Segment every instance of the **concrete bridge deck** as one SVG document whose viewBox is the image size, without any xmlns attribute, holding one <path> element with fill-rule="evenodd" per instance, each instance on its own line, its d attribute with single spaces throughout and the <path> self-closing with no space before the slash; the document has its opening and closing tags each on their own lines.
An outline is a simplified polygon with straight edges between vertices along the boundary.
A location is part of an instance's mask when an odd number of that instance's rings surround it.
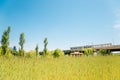
<svg viewBox="0 0 120 80">
<path fill-rule="evenodd" d="M 120 45 L 112 45 L 110 46 L 102 47 L 94 48 L 95 50 L 99 50 L 104 49 L 112 51 L 120 51 Z"/>
<path fill-rule="evenodd" d="M 120 51 L 120 45 L 112 45 L 110 42 L 109 44 L 105 44 L 93 45 L 89 45 L 76 47 L 72 47 L 69 49 L 73 52 L 78 52 L 76 51 L 81 52 L 82 52 L 84 48 L 93 48 L 97 51 L 102 50 L 100 49 L 104 49 L 112 51 Z"/>
</svg>

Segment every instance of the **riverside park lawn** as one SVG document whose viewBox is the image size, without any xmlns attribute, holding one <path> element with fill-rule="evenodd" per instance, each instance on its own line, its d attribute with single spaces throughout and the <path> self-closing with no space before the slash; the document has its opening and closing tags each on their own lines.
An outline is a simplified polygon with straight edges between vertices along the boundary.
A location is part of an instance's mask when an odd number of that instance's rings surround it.
<svg viewBox="0 0 120 80">
<path fill-rule="evenodd" d="M 120 80 L 120 56 L 97 56 L 79 57 L 71 57 L 65 56 L 67 57 L 63 57 L 57 58 L 48 57 L 42 58 L 44 57 L 34 58 L 16 57 L 8 58 L 4 57 L 0 57 L 0 80 Z"/>
</svg>

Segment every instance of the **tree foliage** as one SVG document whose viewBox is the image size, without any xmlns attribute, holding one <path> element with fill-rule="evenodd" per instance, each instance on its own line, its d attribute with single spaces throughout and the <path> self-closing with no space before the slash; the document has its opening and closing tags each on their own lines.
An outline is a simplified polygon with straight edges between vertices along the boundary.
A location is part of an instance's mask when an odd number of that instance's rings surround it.
<svg viewBox="0 0 120 80">
<path fill-rule="evenodd" d="M 53 57 L 56 57 L 54 58 L 61 56 L 65 55 L 64 54 L 64 52 L 63 51 L 59 49 L 55 49 L 53 53 Z"/>
<path fill-rule="evenodd" d="M 83 49 L 84 53 L 83 51 L 84 55 L 86 55 L 87 56 L 95 54 L 94 53 L 94 49 L 92 48 L 85 48 Z"/>
<path fill-rule="evenodd" d="M 12 53 L 14 56 L 18 55 L 17 49 L 16 46 L 14 46 L 12 52 Z"/>
<path fill-rule="evenodd" d="M 19 44 L 20 46 L 20 50 L 19 51 L 20 55 L 23 55 L 24 57 L 24 46 L 25 40 L 24 33 L 21 33 L 20 35 L 20 39 L 18 40 L 20 40 Z"/>
<path fill-rule="evenodd" d="M 36 53 L 36 57 L 37 57 L 39 53 L 38 49 L 39 50 L 38 44 L 37 44 L 35 49 Z"/>
<path fill-rule="evenodd" d="M 44 47 L 43 54 L 44 56 L 47 55 L 47 48 L 48 42 L 46 37 L 44 40 Z"/>
<path fill-rule="evenodd" d="M 4 31 L 2 37 L 1 41 L 2 49 L 2 55 L 5 55 L 7 53 L 9 45 L 9 34 L 11 29 L 10 25 L 7 30 Z"/>
<path fill-rule="evenodd" d="M 100 54 L 104 56 L 105 55 L 111 55 L 111 54 L 110 50 L 102 49 L 99 51 L 99 55 Z"/>
<path fill-rule="evenodd" d="M 71 54 L 71 50 L 64 50 L 64 54 L 66 55 L 70 55 Z"/>
</svg>

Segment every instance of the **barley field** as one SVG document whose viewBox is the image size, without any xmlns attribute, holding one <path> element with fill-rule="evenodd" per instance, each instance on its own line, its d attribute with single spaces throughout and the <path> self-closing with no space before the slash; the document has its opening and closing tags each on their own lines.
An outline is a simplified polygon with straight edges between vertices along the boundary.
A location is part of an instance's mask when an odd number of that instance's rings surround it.
<svg viewBox="0 0 120 80">
<path fill-rule="evenodd" d="M 120 80 L 120 56 L 97 56 L 93 57 L 88 56 L 90 57 L 69 57 L 51 58 L 30 58 L 12 57 L 13 58 L 0 57 L 0 80 Z"/>
</svg>

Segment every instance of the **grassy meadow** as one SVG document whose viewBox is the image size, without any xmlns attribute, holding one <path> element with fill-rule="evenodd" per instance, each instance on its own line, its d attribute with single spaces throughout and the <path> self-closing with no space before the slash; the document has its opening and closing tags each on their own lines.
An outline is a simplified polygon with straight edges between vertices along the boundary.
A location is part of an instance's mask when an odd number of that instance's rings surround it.
<svg viewBox="0 0 120 80">
<path fill-rule="evenodd" d="M 41 58 L 32 58 L 16 57 L 8 58 L 4 57 L 0 57 L 0 80 L 120 80 L 120 56 L 89 56 L 87 57 L 69 57 L 51 58 L 47 57 L 45 58 L 39 57 Z"/>
</svg>

